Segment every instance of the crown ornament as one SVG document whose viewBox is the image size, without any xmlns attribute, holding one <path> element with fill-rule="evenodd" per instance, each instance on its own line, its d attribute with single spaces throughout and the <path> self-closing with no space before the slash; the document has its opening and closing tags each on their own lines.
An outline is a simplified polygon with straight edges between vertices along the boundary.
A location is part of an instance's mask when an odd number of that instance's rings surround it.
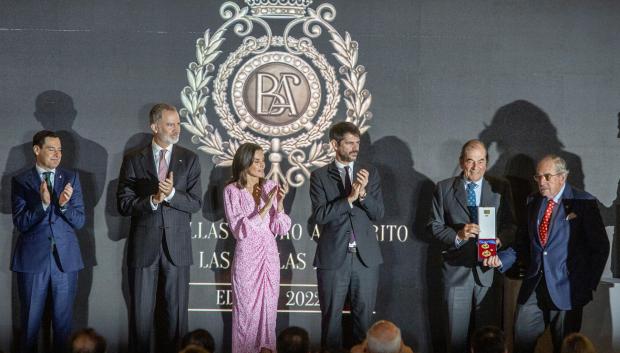
<svg viewBox="0 0 620 353">
<path fill-rule="evenodd" d="M 251 9 L 253 15 L 257 17 L 268 18 L 298 18 L 306 15 L 306 9 L 314 0 L 245 0 L 246 4 L 248 4 Z"/>
</svg>

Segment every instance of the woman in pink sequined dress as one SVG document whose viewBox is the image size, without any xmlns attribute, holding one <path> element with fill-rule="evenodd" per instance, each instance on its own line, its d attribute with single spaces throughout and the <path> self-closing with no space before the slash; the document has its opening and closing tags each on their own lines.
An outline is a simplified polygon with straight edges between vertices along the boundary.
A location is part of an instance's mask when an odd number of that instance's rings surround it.
<svg viewBox="0 0 620 353">
<path fill-rule="evenodd" d="M 224 191 L 224 201 L 226 216 L 230 228 L 236 240 L 236 245 L 232 268 L 233 307 L 232 312 L 232 353 L 276 352 L 276 336 L 275 332 L 280 275 L 280 262 L 275 236 L 289 231 L 291 224 L 289 216 L 284 213 L 283 200 L 288 190 L 288 185 L 280 187 L 273 181 L 264 179 L 264 154 L 260 146 L 247 143 L 239 147 L 234 157 L 232 167 L 233 178 Z"/>
</svg>

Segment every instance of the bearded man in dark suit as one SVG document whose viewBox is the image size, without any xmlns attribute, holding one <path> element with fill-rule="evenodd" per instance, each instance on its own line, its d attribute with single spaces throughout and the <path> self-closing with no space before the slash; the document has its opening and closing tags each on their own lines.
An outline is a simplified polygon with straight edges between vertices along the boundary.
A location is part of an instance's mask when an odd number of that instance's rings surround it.
<svg viewBox="0 0 620 353">
<path fill-rule="evenodd" d="M 150 110 L 150 125 L 153 135 L 152 143 L 141 150 L 125 156 L 120 173 L 117 194 L 117 203 L 120 214 L 131 217 L 127 259 L 129 271 L 130 299 L 130 352 L 149 353 L 158 283 L 162 279 L 167 323 L 167 330 L 163 337 L 163 351 L 168 352 L 176 351 L 179 340 L 186 334 L 188 325 L 189 267 L 192 263 L 191 233 L 190 224 L 192 213 L 201 209 L 200 163 L 196 154 L 178 145 L 180 130 L 180 119 L 175 106 L 159 103 Z"/>
</svg>

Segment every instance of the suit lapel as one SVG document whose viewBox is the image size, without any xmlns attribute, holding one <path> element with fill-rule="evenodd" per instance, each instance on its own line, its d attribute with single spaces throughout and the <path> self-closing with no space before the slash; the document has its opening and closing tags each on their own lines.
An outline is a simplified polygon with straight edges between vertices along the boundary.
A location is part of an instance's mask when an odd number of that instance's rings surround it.
<svg viewBox="0 0 620 353">
<path fill-rule="evenodd" d="M 66 177 L 63 172 L 63 171 L 57 168 L 55 173 L 54 174 L 54 197 L 58 198 L 62 192 L 64 188 L 64 186 L 67 182 L 66 179 L 65 181 Z"/>
<path fill-rule="evenodd" d="M 149 144 L 142 150 L 141 155 L 141 162 L 143 169 L 143 170 L 147 171 L 147 173 L 151 175 L 152 178 L 158 179 L 158 176 L 157 171 L 155 166 L 154 157 L 152 151 L 152 146 L 153 145 Z"/>
<path fill-rule="evenodd" d="M 453 187 L 454 197 L 456 200 L 465 211 L 470 217 L 472 216 L 467 206 L 466 195 L 464 184 L 462 177 L 459 176 L 454 178 Z"/>
<path fill-rule="evenodd" d="M 340 193 L 340 195 L 343 195 L 345 190 L 344 189 L 344 185 L 338 169 L 335 163 L 336 162 L 332 162 L 328 167 L 327 173 L 329 178 L 332 182 L 336 183 L 338 189 Z"/>
<path fill-rule="evenodd" d="M 556 208 L 554 212 L 550 221 L 550 225 L 548 242 L 555 238 L 560 231 L 561 227 L 561 222 L 565 219 L 567 214 L 564 208 L 570 209 L 573 196 L 572 188 L 567 184 L 566 185 L 559 203 Z"/>
<path fill-rule="evenodd" d="M 42 181 L 42 180 L 36 169 L 36 167 L 33 167 L 30 174 L 28 175 L 28 179 L 25 181 L 29 184 L 36 190 L 39 190 L 40 185 Z"/>
<path fill-rule="evenodd" d="M 530 234 L 532 234 L 535 242 L 540 248 L 542 246 L 540 242 L 540 236 L 538 230 L 538 224 L 537 224 L 539 212 L 543 198 L 540 194 L 536 194 L 535 198 L 532 202 L 530 207 L 528 209 L 528 219 L 532 221 L 529 222 Z"/>
</svg>

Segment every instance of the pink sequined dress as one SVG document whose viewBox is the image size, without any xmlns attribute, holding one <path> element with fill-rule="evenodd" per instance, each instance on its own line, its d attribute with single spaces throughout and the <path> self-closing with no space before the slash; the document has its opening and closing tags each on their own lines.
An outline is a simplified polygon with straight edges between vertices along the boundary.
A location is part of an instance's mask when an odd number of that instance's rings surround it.
<svg viewBox="0 0 620 353">
<path fill-rule="evenodd" d="M 224 201 L 226 216 L 231 230 L 236 240 L 236 245 L 232 268 L 233 307 L 232 312 L 232 353 L 257 353 L 264 347 L 276 353 L 276 322 L 280 275 L 280 261 L 275 236 L 286 233 L 291 228 L 291 220 L 287 214 L 277 212 L 277 203 L 275 199 L 268 214 L 261 218 L 252 195 L 247 190 L 238 188 L 237 183 L 227 185 L 224 191 Z M 274 181 L 265 181 L 259 207 L 264 206 L 267 195 L 276 185 Z"/>
</svg>

